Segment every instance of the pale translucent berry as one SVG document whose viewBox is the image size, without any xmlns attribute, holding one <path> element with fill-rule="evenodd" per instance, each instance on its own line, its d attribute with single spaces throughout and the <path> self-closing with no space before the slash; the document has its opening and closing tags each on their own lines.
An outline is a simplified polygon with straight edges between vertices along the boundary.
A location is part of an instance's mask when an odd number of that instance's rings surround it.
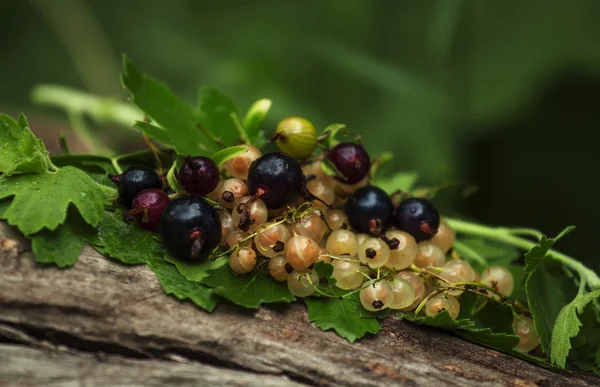
<svg viewBox="0 0 600 387">
<path fill-rule="evenodd" d="M 476 272 L 472 268 L 470 264 L 462 260 L 456 259 L 448 262 L 444 265 L 443 270 L 439 275 L 442 278 L 452 284 L 463 282 L 470 282 L 474 281 Z M 452 290 L 449 294 L 456 296 L 461 294 L 463 292 L 460 290 Z M 445 288 L 448 284 L 443 281 L 439 281 L 438 285 Z"/>
<path fill-rule="evenodd" d="M 416 257 L 414 263 L 417 267 L 424 268 L 433 266 L 440 267 L 444 265 L 445 261 L 445 255 L 441 248 L 434 244 L 429 241 L 425 241 L 418 244 L 417 256 Z"/>
<path fill-rule="evenodd" d="M 513 348 L 516 350 L 522 352 L 529 352 L 536 348 L 539 344 L 539 338 L 536 332 L 534 327 L 533 320 L 528 317 L 522 316 L 519 318 L 515 318 L 513 322 L 513 327 L 515 335 L 519 336 L 519 343 Z"/>
<path fill-rule="evenodd" d="M 501 294 L 507 297 L 511 295 L 513 291 L 514 287 L 514 279 L 510 271 L 503 267 L 499 266 L 493 266 L 484 270 L 484 272 L 482 273 L 480 282 L 496 290 Z"/>
<path fill-rule="evenodd" d="M 390 249 L 390 257 L 385 266 L 394 270 L 401 270 L 406 268 L 413 264 L 417 255 L 418 246 L 413 236 L 405 232 L 396 230 L 393 230 L 386 233 L 387 238 L 390 240 L 396 238 L 399 242 L 397 249 Z"/>
<path fill-rule="evenodd" d="M 334 177 L 326 174 L 322 169 L 320 161 L 316 161 L 303 167 L 303 173 L 307 176 L 315 176 L 315 178 L 323 183 L 328 186 L 332 186 L 335 181 Z"/>
<path fill-rule="evenodd" d="M 359 233 L 355 235 L 357 235 L 357 238 L 359 246 L 367 239 L 371 237 L 370 235 L 363 233 Z"/>
<path fill-rule="evenodd" d="M 325 218 L 327 226 L 333 231 L 340 230 L 345 226 L 349 226 L 349 221 L 347 216 L 343 210 L 330 210 L 325 213 Z"/>
<path fill-rule="evenodd" d="M 294 269 L 300 270 L 308 268 L 316 262 L 319 256 L 320 247 L 313 239 L 300 235 L 294 235 L 287 243 L 285 254 L 286 259 Z"/>
<path fill-rule="evenodd" d="M 221 236 L 220 246 L 225 247 L 227 243 L 227 240 L 231 233 L 235 231 L 236 229 L 233 223 L 231 214 L 227 210 L 218 211 L 221 222 L 222 238 Z"/>
<path fill-rule="evenodd" d="M 440 294 L 433 297 L 427 301 L 425 308 L 426 314 L 431 317 L 434 317 L 438 314 L 444 311 L 448 311 L 448 313 L 452 319 L 456 319 L 460 311 L 460 305 L 458 301 L 454 296 L 446 294 Z"/>
<path fill-rule="evenodd" d="M 318 256 L 317 262 L 320 261 L 327 262 L 325 263 L 330 263 L 332 262 L 332 258 L 328 256 L 328 252 L 326 248 L 322 247 L 320 247 L 319 252 L 319 258 Z"/>
<path fill-rule="evenodd" d="M 362 263 L 367 265 L 372 268 L 376 268 L 384 266 L 387 262 L 390 256 L 390 250 L 388 246 L 384 241 L 379 238 L 371 238 L 366 239 L 363 243 L 361 243 L 358 249 L 358 258 Z"/>
<path fill-rule="evenodd" d="M 268 218 L 268 213 L 265 203 L 260 199 L 254 199 L 250 196 L 247 196 L 237 201 L 232 211 L 232 219 L 235 226 L 244 231 L 249 231 L 254 232 L 262 225 L 266 223 Z"/>
<path fill-rule="evenodd" d="M 415 292 L 414 300 L 412 304 L 401 310 L 406 312 L 415 310 L 423 299 L 427 296 L 427 288 L 423 279 L 417 273 L 409 271 L 402 271 L 395 274 L 394 278 L 408 281 L 413 287 Z"/>
<path fill-rule="evenodd" d="M 274 257 L 269 260 L 268 267 L 270 275 L 277 281 L 283 282 L 287 280 L 290 274 L 293 270 L 292 266 L 287 262 L 283 256 L 279 255 Z"/>
<path fill-rule="evenodd" d="M 311 179 L 307 184 L 307 188 L 310 193 L 323 201 L 315 200 L 314 199 L 312 203 L 315 208 L 326 209 L 327 207 L 323 202 L 327 203 L 330 207 L 334 203 L 335 195 L 333 188 L 333 183 L 329 184 L 325 183 L 321 180 L 315 179 Z"/>
<path fill-rule="evenodd" d="M 439 226 L 436 234 L 431 240 L 432 243 L 440 247 L 445 254 L 453 247 L 455 240 L 455 232 L 444 219 L 442 219 Z"/>
<path fill-rule="evenodd" d="M 321 217 L 319 213 L 315 212 L 311 212 L 300 219 L 294 226 L 294 230 L 298 235 L 302 235 L 313 239 L 320 242 L 324 235 L 326 227 L 324 222 Z"/>
<path fill-rule="evenodd" d="M 356 236 L 353 232 L 346 230 L 336 230 L 328 237 L 326 247 L 330 254 L 337 256 L 347 255 L 350 256 L 356 256 L 358 249 L 358 240 Z"/>
<path fill-rule="evenodd" d="M 389 306 L 392 309 L 401 309 L 409 307 L 413 303 L 415 299 L 415 289 L 409 281 L 402 279 L 395 278 L 389 282 L 393 293 L 393 299 Z"/>
<path fill-rule="evenodd" d="M 377 311 L 388 307 L 393 302 L 394 296 L 393 291 L 389 282 L 385 280 L 380 280 L 364 287 L 364 288 L 360 290 L 360 301 L 364 308 L 370 311 Z"/>
<path fill-rule="evenodd" d="M 231 210 L 238 201 L 249 194 L 248 186 L 241 180 L 237 178 L 232 178 L 224 181 L 222 186 L 218 186 L 217 189 L 220 187 L 221 191 L 218 195 L 218 203 L 224 207 Z M 212 193 L 208 194 L 212 196 Z"/>
<path fill-rule="evenodd" d="M 247 237 L 249 236 L 249 233 L 239 230 L 235 230 L 229 235 L 226 241 L 227 247 L 231 248 L 239 243 Z M 252 242 L 249 240 L 239 247 L 243 247 L 248 245 Z"/>
<path fill-rule="evenodd" d="M 232 177 L 240 179 L 247 180 L 249 168 L 253 161 L 260 157 L 261 153 L 255 146 L 249 145 L 247 151 L 238 156 L 232 158 L 228 160 L 225 164 L 225 169 Z"/>
<path fill-rule="evenodd" d="M 335 259 L 333 263 L 334 268 L 332 276 L 336 281 L 335 286 L 341 289 L 348 290 L 356 289 L 363 283 L 366 278 L 365 276 L 367 269 L 357 262 Z"/>
<path fill-rule="evenodd" d="M 319 278 L 317 273 L 313 271 L 310 271 L 306 273 L 301 273 L 294 270 L 289 275 L 287 279 L 288 287 L 292 294 L 298 297 L 307 297 L 313 294 L 315 291 L 313 284 L 316 286 L 319 282 Z"/>
<path fill-rule="evenodd" d="M 206 195 L 207 198 L 213 201 L 218 202 L 221 195 L 222 195 L 223 191 L 224 180 L 219 180 L 217 187 L 212 191 Z"/>
<path fill-rule="evenodd" d="M 253 249 L 248 247 L 243 247 L 245 248 L 236 249 L 231 255 L 229 259 L 229 264 L 232 270 L 237 274 L 244 274 L 248 273 L 253 270 L 256 265 L 257 259 L 256 253 Z"/>
<path fill-rule="evenodd" d="M 335 194 L 341 197 L 348 197 L 357 190 L 362 187 L 368 185 L 370 179 L 368 175 L 357 183 L 353 184 L 345 184 L 340 182 L 336 182 L 334 186 L 334 190 Z"/>
<path fill-rule="evenodd" d="M 291 237 L 291 235 L 287 227 L 282 224 L 267 223 L 260 228 L 257 234 L 254 238 L 254 242 L 257 250 L 263 256 L 271 258 L 279 255 L 283 255 L 285 251 L 287 243 Z"/>
</svg>

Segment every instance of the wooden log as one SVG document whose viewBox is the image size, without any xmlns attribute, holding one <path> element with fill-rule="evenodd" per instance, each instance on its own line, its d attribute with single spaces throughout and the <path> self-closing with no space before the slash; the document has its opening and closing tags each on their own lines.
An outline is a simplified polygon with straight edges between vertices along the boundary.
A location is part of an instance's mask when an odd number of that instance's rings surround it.
<svg viewBox="0 0 600 387">
<path fill-rule="evenodd" d="M 211 314 L 164 294 L 152 271 L 146 266 L 126 266 L 104 257 L 86 245 L 75 267 L 64 270 L 35 263 L 26 240 L 4 223 L 0 223 L 0 385 L 181 385 L 286 386 L 309 385 L 334 386 L 390 386 L 394 385 L 425 386 L 598 386 L 599 379 L 586 374 L 559 372 L 539 367 L 510 356 L 475 345 L 441 331 L 418 326 L 391 316 L 382 321 L 382 332 L 351 345 L 333 332 L 323 332 L 307 321 L 306 307 L 302 304 L 263 307 L 256 311 L 246 310 L 230 305 L 221 305 Z"/>
</svg>

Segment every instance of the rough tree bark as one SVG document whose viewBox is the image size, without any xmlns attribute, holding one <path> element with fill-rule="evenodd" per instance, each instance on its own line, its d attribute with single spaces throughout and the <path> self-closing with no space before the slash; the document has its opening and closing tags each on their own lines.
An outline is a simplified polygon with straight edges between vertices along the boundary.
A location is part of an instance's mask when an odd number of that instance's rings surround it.
<svg viewBox="0 0 600 387">
<path fill-rule="evenodd" d="M 600 380 L 592 376 L 547 370 L 506 355 L 474 345 L 440 331 L 417 326 L 393 317 L 383 320 L 381 333 L 351 345 L 332 332 L 323 332 L 308 323 L 305 307 L 299 303 L 287 306 L 264 307 L 254 312 L 223 304 L 212 314 L 205 313 L 193 305 L 165 295 L 154 275 L 146 266 L 125 266 L 103 257 L 87 245 L 75 267 L 65 270 L 35 264 L 26 240 L 5 224 L 0 223 L 0 385 L 111 385 L 184 385 L 287 386 L 317 385 L 328 386 L 454 385 L 479 386 L 596 386 Z"/>
</svg>

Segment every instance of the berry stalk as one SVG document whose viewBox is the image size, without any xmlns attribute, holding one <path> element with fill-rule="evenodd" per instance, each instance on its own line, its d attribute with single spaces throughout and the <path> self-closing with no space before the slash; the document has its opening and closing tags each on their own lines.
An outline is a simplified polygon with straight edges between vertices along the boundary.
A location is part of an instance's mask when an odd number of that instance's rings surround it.
<svg viewBox="0 0 600 387">
<path fill-rule="evenodd" d="M 458 233 L 481 237 L 503 243 L 509 244 L 523 250 L 529 250 L 538 244 L 537 243 L 527 239 L 514 235 L 511 229 L 495 227 L 491 227 L 469 222 L 451 218 L 445 218 L 449 225 Z M 571 257 L 552 249 L 547 252 L 554 259 L 560 262 L 578 272 L 582 279 L 585 280 L 592 289 L 600 289 L 600 279 L 596 273 L 578 261 Z M 518 231 L 521 229 L 515 229 Z"/>
</svg>

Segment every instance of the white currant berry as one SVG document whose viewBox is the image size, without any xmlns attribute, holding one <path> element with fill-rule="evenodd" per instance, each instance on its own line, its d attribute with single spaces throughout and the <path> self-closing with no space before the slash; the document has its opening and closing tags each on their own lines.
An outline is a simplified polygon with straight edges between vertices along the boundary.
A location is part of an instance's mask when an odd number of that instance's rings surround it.
<svg viewBox="0 0 600 387">
<path fill-rule="evenodd" d="M 360 301 L 364 308 L 370 311 L 378 311 L 387 308 L 392 302 L 394 297 L 392 289 L 389 282 L 384 279 L 366 286 L 360 290 Z"/>
<path fill-rule="evenodd" d="M 343 210 L 330 210 L 325 213 L 325 218 L 327 226 L 333 231 L 339 230 L 346 226 L 350 224 L 347 216 Z"/>
<path fill-rule="evenodd" d="M 416 257 L 414 263 L 418 267 L 422 268 L 431 267 L 440 267 L 444 265 L 445 261 L 445 255 L 441 248 L 434 244 L 429 241 L 425 241 L 418 244 L 418 248 Z"/>
<path fill-rule="evenodd" d="M 229 264 L 232 270 L 237 274 L 244 274 L 248 273 L 253 270 L 256 265 L 257 261 L 257 257 L 256 253 L 253 249 L 248 247 L 243 247 L 245 248 L 236 249 L 231 255 L 229 259 Z"/>
<path fill-rule="evenodd" d="M 289 274 L 293 271 L 293 267 L 287 262 L 283 256 L 279 255 L 274 257 L 269 260 L 268 267 L 270 275 L 277 281 L 282 282 L 288 280 Z"/>
<path fill-rule="evenodd" d="M 292 267 L 297 270 L 300 270 L 308 268 L 316 262 L 320 253 L 320 247 L 313 239 L 300 235 L 294 235 L 287 243 L 285 254 L 285 258 Z"/>
<path fill-rule="evenodd" d="M 353 232 L 346 230 L 341 229 L 332 232 L 327 240 L 326 247 L 331 255 L 338 256 L 347 255 L 352 257 L 356 255 L 358 250 L 358 240 L 356 236 Z"/>
<path fill-rule="evenodd" d="M 249 191 L 247 185 L 241 180 L 237 178 L 232 178 L 224 181 L 221 187 L 221 191 L 218 195 L 218 203 L 222 206 L 228 209 L 233 209 L 236 203 L 245 196 L 249 195 Z"/>
<path fill-rule="evenodd" d="M 305 273 L 301 273 L 295 270 L 288 275 L 287 281 L 288 287 L 292 294 L 298 297 L 307 297 L 313 294 L 315 291 L 313 284 L 316 286 L 319 282 L 319 278 L 315 271 L 310 271 Z"/>
<path fill-rule="evenodd" d="M 277 255 L 283 255 L 285 252 L 286 245 L 291 237 L 291 235 L 288 229 L 285 225 L 281 224 L 267 223 L 260 228 L 254 238 L 254 243 L 258 252 L 262 255 L 269 258 L 275 257 Z"/>
<path fill-rule="evenodd" d="M 503 267 L 497 266 L 493 266 L 485 269 L 481 276 L 480 282 L 498 291 L 502 295 L 507 297 L 511 295 L 513 291 L 514 287 L 514 279 L 510 271 Z"/>
<path fill-rule="evenodd" d="M 444 311 L 448 311 L 448 313 L 452 319 L 456 319 L 460 311 L 460 303 L 454 296 L 446 294 L 440 294 L 433 297 L 427 301 L 425 308 L 426 314 L 431 317 L 434 317 L 438 314 Z"/>
<path fill-rule="evenodd" d="M 223 192 L 223 190 L 224 180 L 221 179 L 218 183 L 217 187 L 212 191 L 208 194 L 205 196 L 209 199 L 215 202 L 218 202 L 220 196 Z"/>
<path fill-rule="evenodd" d="M 513 322 L 513 327 L 515 335 L 519 336 L 519 343 L 514 348 L 515 350 L 526 353 L 531 351 L 536 348 L 539 344 L 539 338 L 535 330 L 533 321 L 530 317 L 520 316 L 520 318 L 515 318 Z"/>
<path fill-rule="evenodd" d="M 399 242 L 397 249 L 390 249 L 390 257 L 385 265 L 387 267 L 394 270 L 401 270 L 406 268 L 413 264 L 417 255 L 418 246 L 414 237 L 406 232 L 397 230 L 393 230 L 386 233 L 386 237 L 390 240 L 396 238 Z"/>
<path fill-rule="evenodd" d="M 322 182 L 326 185 L 332 187 L 335 182 L 335 180 L 333 176 L 328 175 L 322 170 L 320 161 L 317 161 L 310 164 L 306 165 L 302 168 L 304 173 L 307 177 L 311 176 L 315 176 L 316 179 Z"/>
<path fill-rule="evenodd" d="M 319 252 L 319 258 L 318 256 L 317 262 L 320 261 L 327 262 L 325 263 L 330 263 L 332 262 L 332 258 L 328 256 L 328 252 L 326 248 L 322 247 L 320 247 Z"/>
<path fill-rule="evenodd" d="M 359 246 L 367 239 L 371 237 L 370 235 L 363 233 L 358 233 L 356 234 Z"/>
<path fill-rule="evenodd" d="M 312 179 L 307 183 L 306 188 L 310 193 L 323 201 L 315 200 L 312 201 L 313 207 L 317 208 L 324 209 L 328 208 L 323 202 L 327 203 L 330 207 L 334 203 L 335 195 L 333 188 L 333 183 L 328 184 L 320 180 L 316 179 Z"/>
<path fill-rule="evenodd" d="M 229 235 L 226 241 L 226 245 L 230 248 L 236 245 L 250 235 L 249 233 L 239 230 L 235 230 Z M 249 240 L 237 247 L 243 247 L 247 246 L 251 244 L 251 240 Z"/>
<path fill-rule="evenodd" d="M 358 189 L 368 185 L 370 179 L 368 175 L 361 180 L 357 183 L 353 184 L 345 184 L 340 182 L 336 182 L 334 186 L 334 191 L 337 196 L 346 198 L 354 193 Z"/>
<path fill-rule="evenodd" d="M 228 211 L 224 210 L 222 211 L 218 211 L 221 222 L 221 227 L 222 235 L 221 240 L 219 245 L 224 248 L 227 244 L 227 240 L 231 233 L 235 231 L 236 229 L 233 223 L 231 214 Z"/>
<path fill-rule="evenodd" d="M 232 158 L 228 160 L 225 164 L 225 169 L 232 177 L 240 179 L 247 180 L 248 176 L 248 173 L 251 163 L 262 155 L 259 149 L 251 145 L 248 145 L 248 150 L 240 155 Z"/>
<path fill-rule="evenodd" d="M 414 302 L 415 298 L 415 289 L 409 281 L 402 279 L 395 278 L 389 282 L 393 293 L 393 299 L 389 306 L 392 309 L 403 309 L 409 307 Z"/>
<path fill-rule="evenodd" d="M 300 219 L 294 226 L 294 232 L 299 235 L 303 235 L 316 241 L 321 241 L 324 235 L 326 227 L 324 222 L 321 217 L 317 212 L 311 212 Z"/>
<path fill-rule="evenodd" d="M 455 240 L 455 232 L 446 221 L 442 219 L 438 228 L 438 230 L 434 237 L 431 240 L 432 243 L 440 247 L 445 254 L 453 247 Z"/>
<path fill-rule="evenodd" d="M 252 232 L 256 231 L 260 226 L 267 222 L 268 216 L 268 211 L 264 202 L 260 199 L 255 199 L 250 196 L 245 196 L 237 202 L 232 210 L 232 219 L 235 226 L 243 230 L 248 230 Z"/>
<path fill-rule="evenodd" d="M 415 291 L 415 296 L 413 303 L 407 307 L 401 310 L 407 312 L 410 311 L 414 311 L 425 297 L 427 296 L 427 287 L 424 280 L 417 273 L 409 271 L 402 271 L 395 274 L 394 277 L 396 279 L 400 279 L 408 281 L 413 287 Z"/>
<path fill-rule="evenodd" d="M 452 284 L 463 282 L 473 282 L 476 274 L 469 263 L 459 259 L 455 259 L 448 262 L 444 265 L 443 270 L 439 275 L 442 278 Z M 463 292 L 460 290 L 452 290 L 449 294 L 456 296 L 461 294 Z M 449 284 L 443 281 L 439 281 L 439 287 L 445 287 Z"/>
<path fill-rule="evenodd" d="M 333 271 L 332 276 L 336 281 L 335 287 L 345 290 L 352 290 L 358 288 L 363 283 L 366 278 L 365 275 L 368 270 L 357 262 L 337 259 L 333 261 L 334 270 Z"/>
<path fill-rule="evenodd" d="M 390 250 L 388 246 L 384 241 L 379 238 L 370 238 L 366 239 L 358 248 L 358 258 L 362 263 L 367 265 L 372 268 L 376 268 L 384 266 L 387 262 L 390 256 Z"/>
</svg>

